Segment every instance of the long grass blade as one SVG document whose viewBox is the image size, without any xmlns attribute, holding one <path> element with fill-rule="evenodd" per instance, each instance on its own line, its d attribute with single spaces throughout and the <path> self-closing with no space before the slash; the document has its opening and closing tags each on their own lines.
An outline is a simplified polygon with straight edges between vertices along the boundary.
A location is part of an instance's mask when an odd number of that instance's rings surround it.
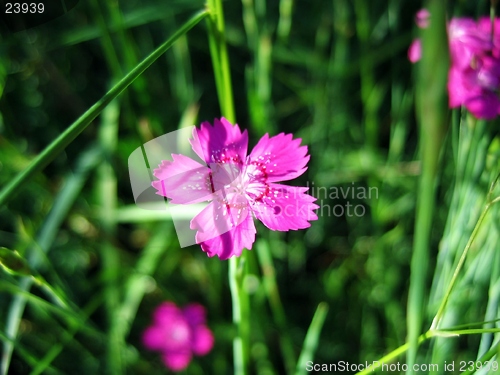
<svg viewBox="0 0 500 375">
<path fill-rule="evenodd" d="M 295 375 L 305 375 L 307 372 L 307 363 L 313 360 L 316 349 L 318 345 L 320 334 L 329 309 L 328 304 L 322 301 L 318 306 L 312 320 L 306 335 L 303 345 L 301 353 L 298 360 Z"/>
<path fill-rule="evenodd" d="M 81 116 L 56 139 L 37 156 L 26 169 L 21 172 L 6 186 L 0 192 L 0 206 L 4 205 L 38 172 L 42 170 L 48 164 L 78 136 L 102 111 L 105 107 L 131 84 L 150 66 L 165 52 L 167 51 L 178 38 L 186 33 L 208 15 L 208 11 L 204 10 L 195 15 L 185 23 L 165 42 L 161 45 L 140 63 L 114 86 L 98 101 Z"/>
</svg>

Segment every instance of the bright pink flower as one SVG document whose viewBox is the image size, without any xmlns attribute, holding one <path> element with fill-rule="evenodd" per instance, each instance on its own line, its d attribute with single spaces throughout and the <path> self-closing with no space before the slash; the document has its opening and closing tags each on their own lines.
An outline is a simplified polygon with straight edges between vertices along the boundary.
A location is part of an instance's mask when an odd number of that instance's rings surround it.
<svg viewBox="0 0 500 375">
<path fill-rule="evenodd" d="M 204 307 L 198 304 L 191 304 L 182 309 L 178 308 L 173 302 L 164 302 L 156 308 L 153 314 L 153 320 L 152 325 L 145 330 L 142 337 L 143 343 L 148 349 L 161 352 L 163 361 L 167 367 L 173 371 L 181 371 L 188 366 L 193 354 L 199 356 L 205 355 L 212 349 L 214 341 L 213 334 L 206 325 L 205 320 L 205 311 Z"/>
<path fill-rule="evenodd" d="M 463 18 L 457 18 L 450 21 L 448 28 L 451 62 L 448 80 L 448 87 L 450 107 L 454 108 L 463 105 L 477 118 L 494 119 L 500 112 L 500 100 L 497 94 L 500 87 L 500 68 L 499 49 L 494 45 L 491 33 L 491 21 L 487 18 L 483 18 L 477 22 L 471 19 Z"/>
<path fill-rule="evenodd" d="M 449 107 L 454 108 L 464 105 L 476 118 L 493 119 L 500 113 L 500 101 L 498 94 L 500 87 L 500 29 L 500 19 L 495 19 L 495 35 L 491 36 L 491 20 L 485 16 L 477 22 L 469 18 L 453 18 L 448 25 L 448 35 L 451 64 L 448 77 Z M 408 57 L 411 62 L 417 62 L 421 56 L 421 47 L 420 42 L 417 38 L 411 45 L 408 52 Z"/>
<path fill-rule="evenodd" d="M 478 27 L 478 23 L 472 19 L 468 18 L 453 18 L 448 25 L 448 33 L 451 65 L 461 69 L 465 69 L 471 66 L 473 59 L 488 53 L 492 50 L 493 46 L 490 32 L 482 29 Z"/>
<path fill-rule="evenodd" d="M 163 161 L 153 173 L 158 180 L 152 183 L 158 194 L 172 199 L 172 203 L 185 204 L 206 201 L 212 201 L 191 221 L 190 228 L 196 231 L 196 241 L 210 257 L 217 255 L 221 259 L 227 259 L 233 256 L 240 256 L 243 248 L 251 249 L 256 233 L 253 217 L 258 219 L 271 230 L 287 231 L 308 228 L 311 220 L 317 220 L 315 198 L 305 193 L 309 188 L 288 186 L 275 183 L 294 179 L 304 173 L 309 159 L 306 146 L 300 146 L 301 139 L 293 139 L 291 134 L 282 133 L 272 137 L 264 135 L 247 157 L 248 137 L 246 130 L 242 133 L 238 125 L 234 126 L 224 118 L 215 119 L 213 127 L 209 122 L 202 123 L 200 128 L 193 131 L 192 149 L 207 164 L 205 166 L 183 155 L 172 155 L 173 161 Z"/>
</svg>

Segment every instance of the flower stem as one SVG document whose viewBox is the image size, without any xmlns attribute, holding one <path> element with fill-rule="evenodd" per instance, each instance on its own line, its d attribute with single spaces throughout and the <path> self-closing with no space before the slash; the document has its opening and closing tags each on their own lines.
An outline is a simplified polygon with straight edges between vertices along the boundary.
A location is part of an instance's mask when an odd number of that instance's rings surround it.
<svg viewBox="0 0 500 375">
<path fill-rule="evenodd" d="M 225 40 L 225 26 L 222 3 L 222 0 L 208 0 L 208 7 L 211 16 L 208 19 L 208 34 L 210 50 L 220 107 L 222 115 L 229 121 L 234 124 L 236 122 L 234 106 L 229 62 Z M 232 302 L 233 316 L 233 322 L 237 328 L 237 334 L 233 341 L 234 371 L 234 375 L 244 375 L 248 374 L 250 336 L 249 301 L 249 296 L 245 291 L 243 285 L 246 273 L 246 254 L 244 251 L 240 257 L 232 257 L 229 261 L 229 279 Z"/>
<path fill-rule="evenodd" d="M 208 20 L 209 34 L 208 32 L 210 50 L 216 83 L 217 92 L 220 104 L 221 112 L 226 119 L 232 123 L 236 121 L 233 99 L 232 86 L 230 72 L 230 68 L 225 39 L 225 27 L 223 9 L 221 0 L 209 0 L 208 5 L 210 13 Z"/>
<path fill-rule="evenodd" d="M 428 0 L 427 5 L 433 17 L 430 27 L 422 31 L 422 59 L 419 64 L 417 89 L 420 153 L 422 160 L 422 173 L 419 183 L 415 223 L 415 232 L 411 268 L 407 315 L 407 324 L 409 345 L 407 358 L 408 370 L 407 374 L 413 374 L 412 368 L 417 359 L 417 354 L 424 315 L 423 310 L 426 298 L 427 269 L 429 262 L 429 254 L 430 238 L 434 214 L 436 185 L 440 154 L 447 126 L 447 110 L 446 83 L 448 66 L 445 3 L 439 0 Z"/>
</svg>

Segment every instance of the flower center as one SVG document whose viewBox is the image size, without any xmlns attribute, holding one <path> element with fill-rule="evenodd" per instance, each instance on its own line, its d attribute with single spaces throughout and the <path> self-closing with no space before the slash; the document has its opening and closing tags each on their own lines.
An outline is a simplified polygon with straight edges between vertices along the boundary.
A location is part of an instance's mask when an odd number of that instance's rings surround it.
<svg viewBox="0 0 500 375">
<path fill-rule="evenodd" d="M 189 336 L 190 334 L 189 329 L 187 325 L 182 323 L 180 324 L 175 324 L 171 329 L 169 335 L 171 340 L 180 344 L 185 342 L 189 340 Z"/>
<path fill-rule="evenodd" d="M 261 200 L 264 196 L 268 194 L 269 188 L 267 182 L 268 175 L 266 165 L 259 161 L 251 161 L 247 166 L 245 175 L 247 184 L 246 185 L 246 189 L 245 191 L 248 198 L 252 200 L 257 201 Z"/>
<path fill-rule="evenodd" d="M 221 210 L 223 216 L 234 214 L 234 218 L 238 221 L 242 216 L 244 211 L 250 206 L 262 204 L 273 207 L 277 196 L 278 192 L 271 189 L 268 183 L 268 173 L 273 172 L 274 165 L 269 164 L 271 160 L 270 152 L 252 161 L 248 155 L 244 163 L 240 161 L 240 158 L 230 157 L 226 154 L 221 153 L 215 158 L 216 162 L 209 164 L 211 171 L 210 178 L 211 189 L 215 194 L 214 198 L 218 205 L 217 209 Z M 279 207 L 275 209 L 275 214 L 279 214 L 281 210 Z M 220 215 L 216 215 L 215 220 L 217 221 Z M 231 226 L 237 225 L 236 221 Z"/>
</svg>

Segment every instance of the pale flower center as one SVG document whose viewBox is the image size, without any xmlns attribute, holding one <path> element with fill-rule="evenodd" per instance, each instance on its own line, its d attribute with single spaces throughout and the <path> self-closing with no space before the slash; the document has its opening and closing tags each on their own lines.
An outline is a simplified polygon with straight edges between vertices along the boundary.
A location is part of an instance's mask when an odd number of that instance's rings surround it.
<svg viewBox="0 0 500 375">
<path fill-rule="evenodd" d="M 173 326 L 170 332 L 170 339 L 176 342 L 181 343 L 185 343 L 188 339 L 189 341 L 189 328 L 184 324 L 179 324 Z"/>
</svg>

